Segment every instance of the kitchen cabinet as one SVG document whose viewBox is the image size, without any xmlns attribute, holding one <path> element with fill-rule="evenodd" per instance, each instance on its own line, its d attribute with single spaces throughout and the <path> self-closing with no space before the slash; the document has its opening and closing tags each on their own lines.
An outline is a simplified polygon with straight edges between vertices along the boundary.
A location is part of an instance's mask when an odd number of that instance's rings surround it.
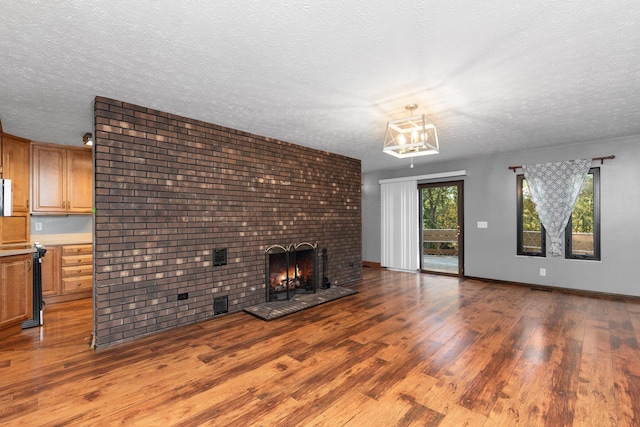
<svg viewBox="0 0 640 427">
<path fill-rule="evenodd" d="M 92 213 L 93 197 L 92 191 L 93 185 L 92 150 L 82 147 L 67 147 L 51 144 L 32 144 L 32 185 L 33 205 L 31 209 L 32 213 L 42 213 L 63 214 Z"/>
<path fill-rule="evenodd" d="M 12 180 L 12 189 L 13 197 L 12 201 L 13 207 L 13 214 L 22 213 L 29 214 L 29 204 L 30 180 L 29 176 L 30 172 L 30 147 L 31 141 L 8 134 L 4 134 L 2 140 L 2 178 Z"/>
<path fill-rule="evenodd" d="M 29 242 L 30 228 L 30 220 L 28 214 L 16 215 L 9 217 L 0 217 L 0 244 L 17 243 L 25 243 Z"/>
<path fill-rule="evenodd" d="M 60 281 L 61 283 L 60 266 L 61 262 L 60 255 L 60 246 L 46 245 L 46 252 L 41 264 L 42 290 L 42 294 L 45 301 L 48 301 L 47 297 L 57 297 L 60 293 Z"/>
<path fill-rule="evenodd" d="M 0 244 L 13 243 L 25 243 L 29 241 L 30 233 L 30 222 L 29 218 L 30 198 L 30 147 L 31 141 L 5 133 L 2 134 L 0 152 L 1 150 L 0 165 L 2 179 L 10 179 L 12 184 L 12 217 L 0 217 Z"/>
<path fill-rule="evenodd" d="M 62 273 L 62 293 L 67 294 L 91 291 L 93 284 L 93 270 L 92 245 L 66 245 L 62 247 L 61 259 Z"/>
<path fill-rule="evenodd" d="M 3 335 L 2 331 L 11 330 L 15 328 L 20 329 L 22 321 L 29 319 L 32 315 L 32 268 L 33 256 L 30 252 L 29 254 L 15 255 L 0 257 L 0 336 Z"/>
<path fill-rule="evenodd" d="M 92 244 L 78 244 L 76 245 L 45 245 L 47 251 L 42 263 L 42 278 L 43 300 L 48 304 L 91 297 L 93 290 L 93 267 Z"/>
</svg>

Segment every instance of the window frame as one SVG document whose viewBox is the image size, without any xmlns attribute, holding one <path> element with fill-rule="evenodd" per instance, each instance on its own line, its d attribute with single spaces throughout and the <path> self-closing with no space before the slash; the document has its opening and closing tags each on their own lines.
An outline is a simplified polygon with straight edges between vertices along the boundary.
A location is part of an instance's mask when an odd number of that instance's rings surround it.
<svg viewBox="0 0 640 427">
<path fill-rule="evenodd" d="M 523 256 L 546 257 L 546 230 L 540 222 L 541 229 L 540 234 L 540 244 L 541 248 L 540 252 L 533 252 L 524 250 L 523 243 L 524 245 L 523 215 L 523 209 L 524 205 L 523 196 L 523 183 L 525 179 L 524 174 L 518 174 L 517 177 L 517 255 Z"/>
<path fill-rule="evenodd" d="M 600 187 L 600 167 L 591 167 L 588 173 L 593 175 L 593 196 L 594 200 L 593 225 L 594 255 L 573 254 L 572 249 L 572 216 L 570 217 L 564 232 L 565 234 L 565 259 L 586 260 L 601 261 L 601 249 L 600 245 L 601 241 L 601 210 Z"/>
</svg>

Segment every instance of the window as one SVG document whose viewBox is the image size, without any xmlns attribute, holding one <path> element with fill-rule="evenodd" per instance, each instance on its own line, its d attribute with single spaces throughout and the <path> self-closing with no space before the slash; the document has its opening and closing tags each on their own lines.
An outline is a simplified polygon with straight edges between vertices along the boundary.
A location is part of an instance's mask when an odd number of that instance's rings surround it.
<svg viewBox="0 0 640 427">
<path fill-rule="evenodd" d="M 565 230 L 565 258 L 572 259 L 600 260 L 600 191 L 599 168 L 591 168 L 584 182 L 573 209 L 571 217 Z"/>
<path fill-rule="evenodd" d="M 517 254 L 522 255 L 546 257 L 546 232 L 541 223 L 530 195 L 526 180 L 523 174 L 517 175 Z"/>
</svg>

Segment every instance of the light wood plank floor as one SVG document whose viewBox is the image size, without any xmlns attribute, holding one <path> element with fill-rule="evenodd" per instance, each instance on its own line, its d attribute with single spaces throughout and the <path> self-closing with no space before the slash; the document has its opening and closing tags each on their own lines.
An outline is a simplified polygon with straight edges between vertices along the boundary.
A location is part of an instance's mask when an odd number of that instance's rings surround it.
<svg viewBox="0 0 640 427">
<path fill-rule="evenodd" d="M 640 426 L 640 301 L 632 299 L 598 298 L 558 292 L 533 291 L 527 287 L 365 268 L 363 281 L 352 285 L 360 293 L 267 323 L 244 313 L 237 313 L 97 352 L 89 348 L 91 313 L 90 300 L 58 304 L 45 310 L 45 326 L 23 331 L 20 336 L 0 340 L 0 425 L 280 426 L 584 426 Z"/>
</svg>

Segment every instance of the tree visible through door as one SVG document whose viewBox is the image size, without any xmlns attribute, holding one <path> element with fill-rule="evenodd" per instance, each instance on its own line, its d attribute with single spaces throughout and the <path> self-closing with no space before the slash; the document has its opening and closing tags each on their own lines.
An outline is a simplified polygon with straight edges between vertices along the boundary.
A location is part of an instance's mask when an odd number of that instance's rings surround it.
<svg viewBox="0 0 640 427">
<path fill-rule="evenodd" d="M 462 214 L 462 207 L 460 202 L 462 194 L 462 181 L 452 183 L 424 184 L 420 185 L 421 233 L 420 239 L 422 251 L 421 262 L 421 270 L 462 275 L 461 255 L 462 251 Z"/>
</svg>

